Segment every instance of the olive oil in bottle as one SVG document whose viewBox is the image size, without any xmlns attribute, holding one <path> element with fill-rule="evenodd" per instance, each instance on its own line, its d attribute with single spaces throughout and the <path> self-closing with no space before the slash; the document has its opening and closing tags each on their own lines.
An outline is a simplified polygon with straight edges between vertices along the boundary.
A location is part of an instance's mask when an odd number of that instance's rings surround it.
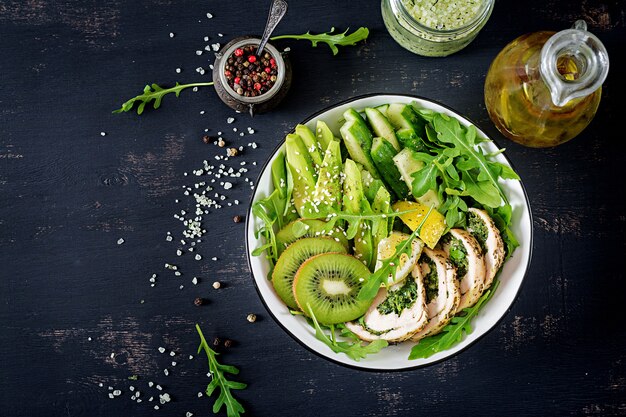
<svg viewBox="0 0 626 417">
<path fill-rule="evenodd" d="M 609 63 L 606 49 L 597 37 L 586 31 L 585 21 L 577 21 L 573 28 L 557 32 L 541 31 L 520 36 L 505 47 L 492 62 L 486 77 L 484 91 L 486 108 L 496 127 L 508 138 L 523 145 L 533 147 L 553 147 L 574 138 L 591 122 L 598 108 L 601 97 L 601 86 L 607 76 Z"/>
</svg>

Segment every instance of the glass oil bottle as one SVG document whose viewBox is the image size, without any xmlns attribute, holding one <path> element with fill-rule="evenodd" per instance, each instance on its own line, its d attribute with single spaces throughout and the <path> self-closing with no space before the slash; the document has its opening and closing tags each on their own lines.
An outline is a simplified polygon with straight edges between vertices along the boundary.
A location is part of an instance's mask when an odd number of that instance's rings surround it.
<svg viewBox="0 0 626 417">
<path fill-rule="evenodd" d="M 556 32 L 542 31 L 520 36 L 507 45 L 496 57 L 488 70 L 484 88 L 485 104 L 490 117 L 498 129 L 509 139 L 526 146 L 539 148 L 556 146 L 574 138 L 591 122 L 599 106 L 601 97 L 601 87 L 608 73 L 609 63 L 607 51 L 599 39 L 588 31 L 584 21 L 578 20 L 571 29 Z"/>
</svg>

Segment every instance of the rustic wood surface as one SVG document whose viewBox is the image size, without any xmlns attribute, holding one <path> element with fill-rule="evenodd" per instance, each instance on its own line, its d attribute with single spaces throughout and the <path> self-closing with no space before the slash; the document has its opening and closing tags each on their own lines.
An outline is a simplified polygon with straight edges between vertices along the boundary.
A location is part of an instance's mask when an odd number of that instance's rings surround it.
<svg viewBox="0 0 626 417">
<path fill-rule="evenodd" d="M 238 379 L 250 385 L 238 394 L 250 416 L 405 416 L 428 415 L 457 416 L 626 416 L 626 333 L 623 318 L 626 277 L 622 264 L 626 250 L 626 189 L 622 183 L 626 146 L 620 126 L 622 57 L 626 46 L 626 4 L 622 1 L 499 1 L 484 31 L 467 49 L 444 59 L 428 59 L 408 53 L 392 40 L 382 24 L 379 1 L 292 1 L 277 34 L 366 26 L 372 31 L 368 42 L 332 55 L 325 45 L 315 48 L 304 42 L 284 41 L 279 46 L 290 46 L 295 78 L 288 98 L 274 112 L 253 118 L 233 113 L 208 89 L 166 97 L 161 109 L 143 114 L 110 114 L 124 100 L 139 93 L 147 81 L 162 83 L 208 81 L 213 53 L 196 55 L 195 51 L 241 34 L 262 32 L 268 2 L 141 0 L 0 0 L 0 261 L 0 399 L 2 416 L 94 416 L 211 415 L 212 400 L 196 395 L 206 387 L 207 362 L 194 356 L 198 339 L 193 325 L 200 322 L 207 337 L 231 338 L 236 342 L 220 359 L 241 369 Z M 533 208 L 535 236 L 533 261 L 519 296 L 506 318 L 477 344 L 441 364 L 402 373 L 363 372 L 337 365 L 308 352 L 286 334 L 265 311 L 252 284 L 244 251 L 244 225 L 231 222 L 233 215 L 244 214 L 251 194 L 250 186 L 240 179 L 227 196 L 243 203 L 216 211 L 205 217 L 207 235 L 197 249 L 204 260 L 174 254 L 183 226 L 172 215 L 194 206 L 181 187 L 193 185 L 195 178 L 186 175 L 224 150 L 201 142 L 206 128 L 211 136 L 222 130 L 230 143 L 258 142 L 258 149 L 247 148 L 238 161 L 246 161 L 254 181 L 264 160 L 294 125 L 318 109 L 356 95 L 374 92 L 412 93 L 438 100 L 471 117 L 503 146 L 523 179 Z M 528 31 L 567 28 L 580 17 L 607 45 L 612 62 L 599 111 L 589 128 L 572 142 L 550 150 L 526 149 L 505 140 L 489 121 L 482 97 L 483 80 L 491 60 L 507 42 Z M 154 411 L 159 392 L 147 382 L 161 385 L 173 401 Z M 164 262 L 179 264 L 184 275 L 175 277 L 163 268 Z M 241 137 L 231 127 L 256 129 L 255 135 Z M 131 401 L 130 384 L 141 392 L 142 403 Z M 109 400 L 109 386 L 122 390 L 122 396 Z M 208 299 L 207 306 L 195 307 L 192 300 L 199 296 Z M 157 351 L 160 346 L 177 351 L 175 358 Z M 245 321 L 250 311 L 259 315 L 256 324 Z M 225 284 L 218 292 L 210 286 L 216 279 Z M 148 281 L 153 273 L 159 274 L 155 288 Z M 194 70 L 200 65 L 208 70 L 203 77 Z M 168 230 L 177 239 L 166 242 Z"/>
</svg>

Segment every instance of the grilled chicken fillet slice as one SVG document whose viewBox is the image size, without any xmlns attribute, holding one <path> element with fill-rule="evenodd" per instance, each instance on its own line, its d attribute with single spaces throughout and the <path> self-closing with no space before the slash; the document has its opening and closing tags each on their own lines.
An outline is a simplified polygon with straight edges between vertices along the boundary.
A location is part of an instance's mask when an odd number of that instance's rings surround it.
<svg viewBox="0 0 626 417">
<path fill-rule="evenodd" d="M 483 291 L 486 270 L 484 257 L 480 246 L 476 239 L 467 231 L 460 229 L 450 229 L 451 238 L 443 245 L 443 249 L 448 256 L 450 260 L 456 267 L 460 287 L 461 297 L 458 311 L 474 305 L 480 297 Z"/>
<path fill-rule="evenodd" d="M 411 337 L 411 341 L 418 341 L 424 337 L 438 333 L 451 319 L 455 314 L 459 305 L 461 296 L 458 282 L 456 278 L 456 270 L 452 264 L 448 261 L 447 256 L 443 251 L 424 248 L 422 256 L 419 263 L 415 268 L 415 273 L 423 276 L 424 281 L 424 285 L 427 289 L 429 284 L 434 279 L 436 286 L 436 291 L 427 305 L 428 322 L 424 328 Z"/>
<path fill-rule="evenodd" d="M 492 219 L 486 211 L 470 207 L 468 219 L 468 230 L 476 239 L 481 246 L 485 259 L 485 263 L 486 271 L 484 285 L 484 290 L 490 287 L 505 258 L 504 244 L 499 230 Z"/>
<path fill-rule="evenodd" d="M 362 321 L 364 325 L 359 322 L 347 322 L 345 326 L 363 340 L 370 341 L 381 339 L 391 342 L 400 342 L 409 338 L 419 331 L 423 329 L 427 322 L 428 318 L 425 301 L 425 294 L 421 274 L 412 274 L 405 280 L 388 288 L 381 287 L 371 306 L 365 314 Z M 401 309 L 397 306 L 405 306 Z"/>
</svg>

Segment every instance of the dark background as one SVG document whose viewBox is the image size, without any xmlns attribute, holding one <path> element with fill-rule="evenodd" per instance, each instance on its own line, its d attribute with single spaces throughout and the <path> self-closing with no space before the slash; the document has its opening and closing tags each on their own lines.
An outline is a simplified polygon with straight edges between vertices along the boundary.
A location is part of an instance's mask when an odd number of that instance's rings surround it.
<svg viewBox="0 0 626 417">
<path fill-rule="evenodd" d="M 620 56 L 626 48 L 626 6 L 622 0 L 601 2 L 556 0 L 500 1 L 479 37 L 468 48 L 447 58 L 431 59 L 413 55 L 395 44 L 383 26 L 379 1 L 290 1 L 289 11 L 276 34 L 366 26 L 372 31 L 366 43 L 342 49 L 334 58 L 325 45 L 313 49 L 307 42 L 284 41 L 279 46 L 290 46 L 295 78 L 289 96 L 274 112 L 251 119 L 228 110 L 210 88 L 165 98 L 161 109 L 143 114 L 111 114 L 124 100 L 140 93 L 145 83 L 209 81 L 212 53 L 194 54 L 208 43 L 225 42 L 239 34 L 262 32 L 269 2 L 135 0 L 0 0 L 0 416 L 88 416 L 211 415 L 212 399 L 196 397 L 208 383 L 205 359 L 188 360 L 198 344 L 194 323 L 200 323 L 207 337 L 231 338 L 237 343 L 219 358 L 242 369 L 237 378 L 250 386 L 237 394 L 250 416 L 399 416 L 437 415 L 626 416 L 626 332 L 624 328 L 625 187 L 622 179 L 626 146 L 621 127 L 624 108 Z M 188 252 L 179 259 L 175 253 L 183 227 L 172 215 L 194 206 L 181 187 L 198 181 L 190 172 L 225 150 L 202 143 L 202 135 L 223 131 L 229 144 L 259 143 L 259 149 L 248 148 L 236 161 L 248 161 L 250 179 L 255 180 L 265 159 L 294 125 L 321 108 L 357 95 L 374 92 L 412 93 L 437 100 L 472 118 L 502 146 L 522 177 L 531 201 L 535 234 L 533 260 L 516 303 L 494 330 L 460 355 L 428 368 L 397 373 L 375 373 L 348 369 L 316 356 L 291 339 L 264 310 L 250 278 L 244 247 L 244 224 L 233 224 L 232 216 L 245 213 L 252 190 L 241 178 L 227 195 L 243 204 L 214 211 L 204 219 L 208 232 L 197 250 L 205 258 L 197 263 Z M 561 30 L 580 17 L 606 44 L 612 63 L 598 114 L 583 135 L 555 149 L 527 149 L 505 140 L 491 124 L 484 106 L 482 90 L 487 67 L 500 49 L 520 34 L 542 29 Z M 147 399 L 160 393 L 147 382 L 161 384 L 174 400 L 157 411 Z M 179 265 L 184 274 L 179 278 L 163 268 L 165 261 Z M 241 138 L 232 133 L 232 127 L 256 129 L 256 134 Z M 130 384 L 141 390 L 142 404 L 131 401 Z M 109 386 L 123 391 L 119 398 L 108 399 Z M 178 352 L 175 358 L 157 352 L 159 346 Z M 209 305 L 196 308 L 193 299 L 205 296 Z M 256 324 L 245 321 L 250 311 L 260 316 Z M 218 292 L 210 286 L 215 279 L 226 284 Z M 154 272 L 160 275 L 153 289 L 148 280 Z M 199 65 L 208 70 L 204 77 L 194 71 Z M 176 238 L 172 243 L 165 240 L 167 230 Z M 190 283 L 193 276 L 201 278 L 197 287 Z"/>
</svg>

